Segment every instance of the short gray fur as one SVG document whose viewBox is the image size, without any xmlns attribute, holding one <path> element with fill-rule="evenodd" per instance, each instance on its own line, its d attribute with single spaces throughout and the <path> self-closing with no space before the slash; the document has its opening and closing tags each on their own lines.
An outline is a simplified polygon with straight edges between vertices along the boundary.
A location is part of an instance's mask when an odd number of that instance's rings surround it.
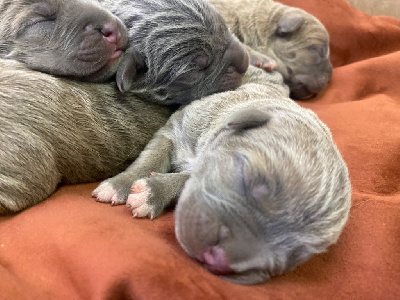
<svg viewBox="0 0 400 300">
<path fill-rule="evenodd" d="M 157 86 L 140 86 L 123 94 L 118 91 L 115 84 L 96 85 L 56 78 L 42 73 L 31 71 L 27 68 L 60 75 L 73 75 L 71 69 L 63 69 L 63 64 L 68 62 L 82 42 L 97 40 L 101 36 L 98 31 L 110 22 L 119 27 L 123 38 L 124 25 L 93 0 L 39 0 L 21 0 L 11 1 L 0 1 L 0 58 L 1 71 L 0 78 L 0 139 L 1 143 L 0 168 L 0 215 L 20 211 L 45 199 L 61 184 L 69 184 L 98 181 L 114 175 L 123 170 L 135 159 L 154 133 L 164 124 L 175 107 L 167 108 L 145 102 L 170 102 L 157 96 Z M 152 56 L 146 57 L 146 64 L 155 68 L 150 72 L 155 79 L 167 73 L 180 74 L 185 82 L 195 83 L 204 79 L 208 83 L 203 87 L 195 85 L 180 89 L 177 80 L 172 88 L 160 81 L 160 89 L 166 87 L 171 102 L 179 102 L 184 91 L 189 102 L 191 96 L 209 94 L 216 90 L 234 88 L 242 82 L 243 74 L 237 73 L 236 66 L 244 73 L 248 64 L 247 52 L 228 30 L 221 17 L 211 8 L 212 13 L 206 24 L 218 27 L 221 37 L 214 38 L 213 32 L 206 28 L 193 9 L 197 9 L 198 16 L 206 15 L 211 6 L 201 5 L 189 9 L 193 12 L 187 20 L 190 24 L 185 30 L 186 34 L 199 35 L 199 39 L 211 40 L 207 54 L 209 60 L 218 59 L 216 63 L 206 66 L 206 74 L 192 76 L 186 72 L 191 69 L 191 58 L 201 55 L 195 45 L 187 45 L 183 51 L 187 65 L 180 65 L 179 57 L 162 56 L 161 49 L 153 48 Z M 155 34 L 148 33 L 145 40 L 150 44 L 162 43 L 158 36 L 186 39 L 184 35 L 175 35 L 178 28 L 171 25 L 173 14 L 166 17 L 170 22 L 159 23 Z M 86 65 L 72 64 L 73 69 L 84 71 Z M 195 61 L 201 65 L 205 62 L 201 59 Z M 87 28 L 83 33 L 77 28 Z M 75 74 L 77 78 L 81 75 L 87 79 L 84 74 Z M 213 68 L 222 67 L 214 72 Z"/>
<path fill-rule="evenodd" d="M 220 14 L 206 0 L 100 0 L 100 3 L 110 10 L 122 20 L 128 29 L 130 46 L 117 73 L 117 82 L 121 91 L 133 89 L 136 95 L 157 102 L 167 104 L 174 103 L 185 104 L 195 99 L 217 92 L 234 89 L 241 83 L 242 76 L 246 71 L 249 61 L 246 49 L 229 30 Z"/>
<path fill-rule="evenodd" d="M 142 100 L 128 92 L 124 94 L 119 93 L 114 83 L 105 84 L 83 83 L 56 77 L 27 69 L 23 64 L 10 60 L 0 60 L 0 215 L 18 212 L 43 200 L 53 193 L 59 184 L 73 184 L 98 181 L 114 175 L 124 170 L 139 154 L 158 129 L 163 126 L 172 112 L 172 108 L 165 107 Z"/>
<path fill-rule="evenodd" d="M 127 46 L 127 34 L 126 29 L 122 22 L 99 4 L 96 0 L 0 0 L 0 58 L 18 60 L 32 69 L 54 75 L 69 76 L 89 81 L 103 81 L 115 74 L 118 64 L 122 57 L 111 59 L 116 50 L 124 50 Z M 110 34 L 112 30 L 116 36 L 114 42 L 107 42 L 105 35 Z"/>
<path fill-rule="evenodd" d="M 278 71 L 267 73 L 251 66 L 245 77 L 245 83 L 236 90 L 212 95 L 191 103 L 175 113 L 164 127 L 158 131 L 136 161 L 122 173 L 101 183 L 92 194 L 100 201 L 118 204 L 126 203 L 132 211 L 134 217 L 157 217 L 163 209 L 179 196 L 175 213 L 177 238 L 184 249 L 211 271 L 233 282 L 244 284 L 254 284 L 291 270 L 315 254 L 325 251 L 328 246 L 336 242 L 347 220 L 351 202 L 351 188 L 347 167 L 333 141 L 329 130 L 312 111 L 302 108 L 288 97 L 289 91 Z"/>
<path fill-rule="evenodd" d="M 231 30 L 248 48 L 251 58 L 251 64 L 257 65 L 257 61 L 262 65 L 266 56 L 275 61 L 277 70 L 283 75 L 285 83 L 289 85 L 291 92 L 291 97 L 295 99 L 307 99 L 322 91 L 327 85 L 332 75 L 332 67 L 329 57 L 329 35 L 324 25 L 314 16 L 301 9 L 288 6 L 272 0 L 209 0 L 223 17 Z"/>
</svg>

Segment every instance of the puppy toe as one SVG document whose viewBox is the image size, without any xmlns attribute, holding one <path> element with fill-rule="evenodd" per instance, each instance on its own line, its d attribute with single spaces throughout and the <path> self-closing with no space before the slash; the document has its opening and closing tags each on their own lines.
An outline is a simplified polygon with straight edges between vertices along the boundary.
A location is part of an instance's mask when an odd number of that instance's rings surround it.
<svg viewBox="0 0 400 300">
<path fill-rule="evenodd" d="M 141 218 L 148 217 L 152 219 L 154 218 L 152 212 L 152 207 L 146 203 L 144 203 L 144 204 L 132 210 L 132 214 L 133 218 Z"/>
<path fill-rule="evenodd" d="M 111 184 L 107 182 L 102 182 L 92 193 L 92 197 L 93 197 L 97 200 L 95 201 L 106 203 L 112 202 L 113 197 L 116 196 L 116 191 Z"/>
<path fill-rule="evenodd" d="M 142 179 L 137 181 L 132 185 L 131 189 L 131 193 L 128 197 L 126 204 L 132 210 L 132 214 L 134 218 L 139 217 L 144 217 L 148 216 L 151 211 L 151 206 L 147 203 L 151 196 L 151 189 L 148 185 L 145 179 Z"/>
</svg>

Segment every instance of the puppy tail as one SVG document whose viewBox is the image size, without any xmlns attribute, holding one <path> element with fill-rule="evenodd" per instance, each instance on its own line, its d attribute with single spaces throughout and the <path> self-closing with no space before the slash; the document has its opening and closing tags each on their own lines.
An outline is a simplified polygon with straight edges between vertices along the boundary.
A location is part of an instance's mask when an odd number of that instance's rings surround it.
<svg viewBox="0 0 400 300">
<path fill-rule="evenodd" d="M 271 117 L 268 113 L 252 108 L 247 109 L 235 112 L 228 117 L 225 122 L 225 128 L 232 129 L 238 131 L 250 129 L 258 127 L 265 125 L 270 121 Z"/>
</svg>

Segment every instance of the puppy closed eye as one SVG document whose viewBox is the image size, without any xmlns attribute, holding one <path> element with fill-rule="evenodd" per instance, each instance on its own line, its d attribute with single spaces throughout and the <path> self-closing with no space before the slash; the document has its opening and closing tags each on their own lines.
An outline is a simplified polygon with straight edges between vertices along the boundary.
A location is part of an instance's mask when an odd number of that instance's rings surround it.
<svg viewBox="0 0 400 300">
<path fill-rule="evenodd" d="M 18 36 L 23 36 L 32 37 L 30 36 L 39 37 L 50 38 L 55 28 L 56 21 L 57 17 L 56 8 L 47 3 L 37 3 L 32 5 L 32 9 L 33 15 L 32 17 L 18 33 Z"/>
<path fill-rule="evenodd" d="M 41 17 L 39 17 L 31 20 L 19 33 L 19 37 L 25 37 L 29 39 L 37 38 L 41 38 L 50 39 L 52 35 L 55 28 L 55 23 L 56 23 L 55 19 L 49 19 Z"/>
<path fill-rule="evenodd" d="M 329 49 L 327 45 L 312 45 L 308 47 L 308 51 L 309 50 L 318 55 L 319 58 L 326 59 L 329 54 Z"/>
</svg>

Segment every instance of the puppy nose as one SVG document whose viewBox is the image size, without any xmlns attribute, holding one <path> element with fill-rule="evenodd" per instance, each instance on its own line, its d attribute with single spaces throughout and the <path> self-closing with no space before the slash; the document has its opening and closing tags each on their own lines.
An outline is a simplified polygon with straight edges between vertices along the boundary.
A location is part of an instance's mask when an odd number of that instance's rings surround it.
<svg viewBox="0 0 400 300">
<path fill-rule="evenodd" d="M 217 275 L 225 275 L 230 274 L 234 272 L 231 268 L 228 261 L 225 253 L 223 249 L 218 246 L 214 246 L 209 248 L 203 253 L 202 257 L 206 268 L 211 272 Z"/>
<path fill-rule="evenodd" d="M 247 51 L 243 45 L 235 38 L 236 39 L 232 39 L 227 50 L 225 52 L 222 59 L 227 62 L 240 74 L 242 75 L 246 72 L 249 65 L 249 56 Z"/>
<path fill-rule="evenodd" d="M 243 53 L 242 55 L 242 59 L 240 59 L 238 64 L 236 68 L 239 74 L 244 75 L 246 72 L 248 68 L 249 64 L 249 57 L 247 53 Z"/>
<path fill-rule="evenodd" d="M 249 64 L 249 56 L 247 52 L 244 48 L 239 45 L 237 46 L 239 46 L 235 54 L 235 56 L 232 63 L 235 68 L 239 74 L 244 75 L 246 72 L 248 68 Z"/>
<path fill-rule="evenodd" d="M 106 41 L 111 44 L 118 44 L 118 43 L 121 38 L 121 33 L 116 22 L 111 22 L 109 23 L 104 24 L 100 31 Z"/>
</svg>

